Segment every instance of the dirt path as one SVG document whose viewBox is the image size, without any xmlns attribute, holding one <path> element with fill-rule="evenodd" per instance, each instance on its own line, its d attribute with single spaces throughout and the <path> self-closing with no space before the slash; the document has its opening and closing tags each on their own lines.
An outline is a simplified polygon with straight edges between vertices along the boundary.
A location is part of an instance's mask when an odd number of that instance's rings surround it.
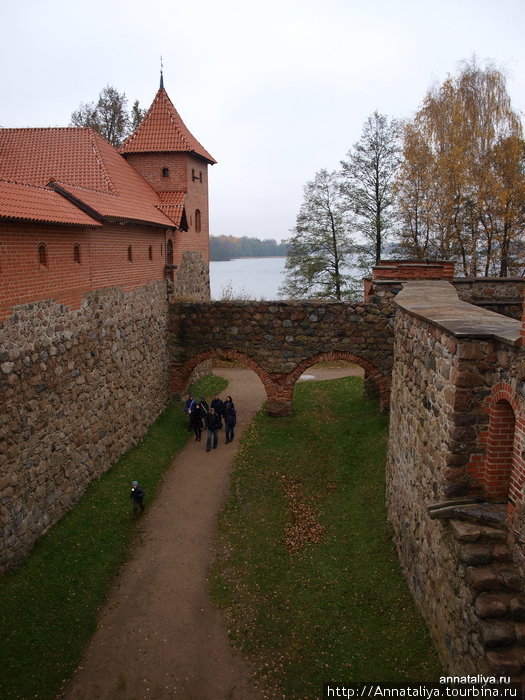
<svg viewBox="0 0 525 700">
<path fill-rule="evenodd" d="M 141 519 L 141 534 L 137 537 L 134 555 L 121 571 L 100 614 L 98 627 L 64 696 L 68 700 L 88 699 L 129 700 L 180 698 L 187 700 L 257 700 L 263 696 L 251 685 L 249 665 L 230 645 L 222 614 L 209 600 L 207 574 L 211 562 L 218 513 L 226 497 L 234 453 L 243 430 L 265 398 L 263 386 L 255 373 L 246 369 L 221 369 L 215 371 L 230 382 L 225 393 L 232 395 L 238 412 L 235 440 L 228 445 L 224 445 L 224 431 L 220 431 L 220 443 L 217 449 L 206 454 L 204 442 L 190 441 L 177 456 L 173 466 L 166 476 L 156 499 Z M 311 371 L 319 378 L 330 378 L 351 373 L 347 370 Z"/>
</svg>

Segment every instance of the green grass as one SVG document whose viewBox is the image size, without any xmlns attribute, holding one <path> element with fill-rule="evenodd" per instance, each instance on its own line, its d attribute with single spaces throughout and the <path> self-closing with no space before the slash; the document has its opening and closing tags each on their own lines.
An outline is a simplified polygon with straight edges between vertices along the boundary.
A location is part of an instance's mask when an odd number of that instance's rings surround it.
<svg viewBox="0 0 525 700">
<path fill-rule="evenodd" d="M 433 681 L 442 672 L 426 628 L 416 610 L 401 572 L 386 522 L 384 484 L 387 432 L 387 418 L 378 412 L 376 403 L 363 397 L 363 382 L 352 377 L 328 382 L 298 383 L 294 395 L 294 413 L 290 418 L 271 419 L 262 410 L 246 433 L 236 460 L 231 492 L 220 519 L 216 562 L 212 571 L 212 594 L 215 602 L 227 611 L 231 639 L 254 661 L 260 678 L 271 687 L 276 687 L 288 698 L 319 698 L 325 681 Z M 298 483 L 303 504 L 308 506 L 323 530 L 319 543 L 307 542 L 312 523 L 299 521 L 298 549 L 292 554 L 285 545 L 285 532 L 291 518 L 284 486 Z"/>
<path fill-rule="evenodd" d="M 169 467 L 175 454 L 189 438 L 188 420 L 179 404 L 172 404 L 157 420 L 141 443 L 124 455 L 107 473 L 91 484 L 81 499 L 35 546 L 24 565 L 0 578 L 0 697 L 26 700 L 30 698 L 55 698 L 64 680 L 70 677 L 79 662 L 83 648 L 95 630 L 98 610 L 106 598 L 110 585 L 123 562 L 128 558 L 134 530 L 141 523 L 132 519 L 129 486 L 132 479 L 137 479 L 146 492 L 146 502 L 152 502 L 163 475 Z M 227 382 L 220 377 L 209 376 L 189 388 L 199 396 L 211 396 L 227 387 Z"/>
</svg>

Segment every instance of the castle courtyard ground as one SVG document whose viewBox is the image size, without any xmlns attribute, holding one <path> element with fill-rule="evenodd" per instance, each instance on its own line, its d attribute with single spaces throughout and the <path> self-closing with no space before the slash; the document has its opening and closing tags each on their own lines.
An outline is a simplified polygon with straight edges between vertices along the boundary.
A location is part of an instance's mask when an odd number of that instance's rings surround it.
<svg viewBox="0 0 525 700">
<path fill-rule="evenodd" d="M 82 660 L 63 697 L 67 700 L 123 699 L 130 700 L 177 698 L 196 700 L 257 700 L 264 695 L 250 682 L 250 666 L 230 644 L 223 614 L 209 600 L 207 573 L 212 560 L 218 514 L 227 496 L 234 455 L 242 432 L 265 399 L 263 385 L 252 370 L 222 368 L 215 371 L 230 382 L 225 392 L 232 395 L 238 412 L 238 423 L 234 442 L 226 446 L 222 430 L 218 449 L 206 453 L 204 439 L 199 443 L 191 439 L 178 454 L 171 469 L 166 475 L 155 501 L 148 508 L 138 525 L 132 556 L 114 583 L 105 606 L 100 613 L 97 631 L 86 649 Z M 307 374 L 318 379 L 330 379 L 351 374 L 363 374 L 359 367 L 336 369 L 310 369 Z"/>
</svg>

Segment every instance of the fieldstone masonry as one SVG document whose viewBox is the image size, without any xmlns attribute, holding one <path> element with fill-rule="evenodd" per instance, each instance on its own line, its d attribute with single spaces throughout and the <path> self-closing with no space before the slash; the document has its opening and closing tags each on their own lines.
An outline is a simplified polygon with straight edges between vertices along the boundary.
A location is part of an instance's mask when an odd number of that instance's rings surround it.
<svg viewBox="0 0 525 700">
<path fill-rule="evenodd" d="M 78 499 L 91 480 L 102 473 L 141 438 L 168 401 L 165 333 L 167 312 L 166 287 L 161 281 L 129 295 L 116 288 L 88 294 L 80 311 L 72 311 L 52 302 L 41 302 L 18 308 L 10 320 L 2 324 L 2 347 L 0 353 L 0 391 L 3 409 L 0 413 L 0 520 L 4 536 L 0 541 L 0 561 L 3 566 L 22 559 L 38 537 Z"/>
<path fill-rule="evenodd" d="M 364 367 L 367 389 L 376 389 L 383 407 L 391 406 L 387 485 L 387 505 L 403 570 L 447 669 L 458 674 L 489 672 L 523 678 L 525 667 L 525 511 L 523 493 L 525 476 L 525 324 L 519 320 L 524 280 L 455 280 L 449 263 L 390 263 L 378 266 L 366 286 L 363 303 L 290 302 L 209 302 L 209 276 L 200 253 L 186 253 L 173 283 L 160 280 L 128 294 L 115 287 L 87 295 L 79 311 L 49 301 L 19 307 L 10 319 L 0 324 L 2 343 L 0 347 L 0 522 L 5 536 L 0 542 L 0 569 L 21 561 L 39 536 L 79 498 L 91 480 L 104 472 L 141 437 L 171 397 L 183 391 L 193 370 L 217 356 L 241 361 L 256 372 L 266 388 L 270 415 L 287 415 L 292 410 L 293 384 L 309 366 L 326 359 L 344 359 Z"/>
<path fill-rule="evenodd" d="M 176 393 L 182 391 L 193 368 L 204 360 L 219 356 L 242 361 L 258 374 L 267 392 L 269 414 L 277 416 L 290 414 L 294 384 L 306 368 L 322 360 L 342 359 L 357 363 L 364 368 L 377 385 L 382 407 L 388 406 L 393 340 L 393 293 L 382 290 L 385 303 L 261 302 L 247 302 L 173 303 L 170 308 L 170 347 L 172 390 Z"/>
<path fill-rule="evenodd" d="M 525 372 L 520 322 L 460 301 L 453 285 L 447 282 L 409 282 L 395 299 L 399 309 L 396 319 L 387 482 L 387 504 L 400 559 L 416 601 L 428 622 L 437 647 L 446 666 L 454 674 L 480 673 L 508 675 L 522 679 L 525 668 L 523 570 L 523 494 L 525 445 L 523 383 Z M 498 517 L 482 503 L 500 503 Z"/>
</svg>

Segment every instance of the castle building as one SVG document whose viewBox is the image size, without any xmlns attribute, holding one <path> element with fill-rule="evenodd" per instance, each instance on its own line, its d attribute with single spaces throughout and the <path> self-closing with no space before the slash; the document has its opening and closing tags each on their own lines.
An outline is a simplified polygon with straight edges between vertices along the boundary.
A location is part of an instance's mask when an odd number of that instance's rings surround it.
<svg viewBox="0 0 525 700">
<path fill-rule="evenodd" d="M 11 316 L 15 306 L 50 299 L 77 309 L 87 291 L 118 286 L 128 291 L 160 279 L 175 279 L 185 250 L 200 253 L 204 266 L 209 261 L 208 166 L 216 162 L 189 131 L 168 96 L 161 77 L 160 87 L 141 124 L 117 150 L 90 127 L 0 129 L 0 321 Z"/>
</svg>

